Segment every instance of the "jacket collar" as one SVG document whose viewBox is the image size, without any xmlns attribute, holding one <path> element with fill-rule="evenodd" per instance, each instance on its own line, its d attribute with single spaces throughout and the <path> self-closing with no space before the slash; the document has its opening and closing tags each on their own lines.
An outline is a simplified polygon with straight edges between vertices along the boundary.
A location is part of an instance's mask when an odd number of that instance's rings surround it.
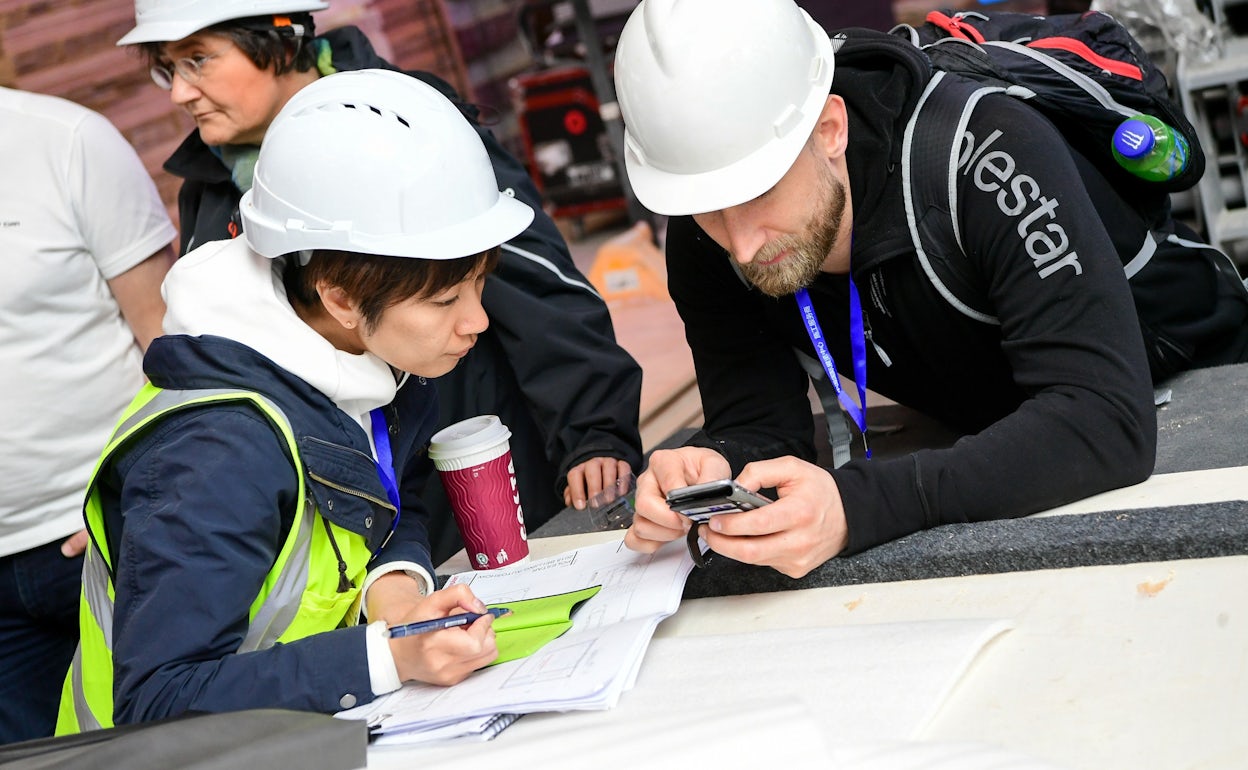
<svg viewBox="0 0 1248 770">
<path fill-rule="evenodd" d="M 367 435 L 362 428 L 319 391 L 250 348 L 224 337 L 171 335 L 154 339 L 144 359 L 144 369 L 153 385 L 168 389 L 195 389 L 214 388 L 241 389 L 260 393 L 275 403 L 291 423 L 309 481 L 308 490 L 317 503 L 322 516 L 341 527 L 364 536 L 372 549 L 379 548 L 389 531 L 390 516 L 380 516 L 370 500 L 379 505 L 388 505 L 387 493 L 381 485 Z"/>
<path fill-rule="evenodd" d="M 167 335 L 154 340 L 144 358 L 144 370 L 152 384 L 162 388 L 183 390 L 212 388 L 243 389 L 258 392 L 275 402 L 287 416 L 298 435 L 310 434 L 372 455 L 369 443 L 363 429 L 335 405 L 331 399 L 300 378 L 286 371 L 258 352 L 234 340 L 210 335 L 197 336 Z"/>
</svg>

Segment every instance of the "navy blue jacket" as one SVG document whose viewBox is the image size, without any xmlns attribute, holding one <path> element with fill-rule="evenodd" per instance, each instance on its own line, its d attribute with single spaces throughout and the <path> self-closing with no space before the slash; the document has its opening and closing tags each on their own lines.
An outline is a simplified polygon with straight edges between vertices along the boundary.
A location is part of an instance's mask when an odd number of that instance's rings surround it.
<svg viewBox="0 0 1248 770">
<path fill-rule="evenodd" d="M 116 724 L 149 721 L 194 711 L 213 712 L 258 708 L 336 712 L 345 694 L 364 704 L 372 699 L 364 625 L 336 630 L 257 652 L 234 655 L 248 628 L 248 611 L 292 524 L 299 485 L 282 439 L 265 416 L 249 403 L 193 407 L 165 418 L 122 449 L 100 478 L 107 536 L 115 569 L 114 667 Z M 143 366 L 152 384 L 169 389 L 238 388 L 257 391 L 275 402 L 291 421 L 311 490 L 323 515 L 339 526 L 362 535 L 377 549 L 385 539 L 391 518 L 382 509 L 310 478 L 314 475 L 386 499 L 364 430 L 323 394 L 251 349 L 222 337 L 167 336 L 153 341 Z M 401 479 L 401 514 L 395 533 L 369 564 L 370 570 L 389 561 L 412 561 L 434 574 L 428 552 L 424 515 L 412 485 L 437 413 L 435 388 L 421 378 L 411 377 L 387 409 L 395 468 Z"/>
</svg>

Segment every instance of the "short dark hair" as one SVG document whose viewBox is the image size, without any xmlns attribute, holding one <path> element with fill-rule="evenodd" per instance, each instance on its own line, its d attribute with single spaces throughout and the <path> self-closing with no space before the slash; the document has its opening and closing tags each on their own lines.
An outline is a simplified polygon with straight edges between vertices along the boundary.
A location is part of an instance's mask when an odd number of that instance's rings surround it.
<svg viewBox="0 0 1248 770">
<path fill-rule="evenodd" d="M 227 37 L 260 69 L 271 69 L 277 76 L 290 71 L 305 72 L 314 69 L 317 63 L 317 50 L 312 44 L 314 29 L 311 14 L 295 14 L 290 17 L 303 28 L 303 35 L 294 33 L 292 26 L 274 26 L 272 16 L 228 20 L 205 28 L 199 32 Z M 163 49 L 165 42 L 139 43 L 139 50 L 149 67 L 162 64 L 164 60 Z"/>
<path fill-rule="evenodd" d="M 291 303 L 313 308 L 322 305 L 316 286 L 322 281 L 342 289 L 357 305 L 367 331 L 372 332 L 386 309 L 411 298 L 428 299 L 477 274 L 491 272 L 497 264 L 501 248 L 495 247 L 478 254 L 450 260 L 435 260 L 373 255 L 323 250 L 315 251 L 306 265 L 300 265 L 296 255 L 289 256 L 283 274 L 283 282 Z"/>
</svg>

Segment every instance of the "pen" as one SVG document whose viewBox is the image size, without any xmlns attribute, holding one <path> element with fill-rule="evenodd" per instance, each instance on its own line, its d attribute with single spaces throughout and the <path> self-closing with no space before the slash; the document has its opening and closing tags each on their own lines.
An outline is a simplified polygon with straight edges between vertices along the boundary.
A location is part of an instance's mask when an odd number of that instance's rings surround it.
<svg viewBox="0 0 1248 770">
<path fill-rule="evenodd" d="M 436 619 L 405 624 L 388 628 L 383 635 L 388 638 L 398 638 L 471 624 L 479 618 L 487 614 L 492 615 L 497 618 L 510 613 L 509 607 L 489 608 L 486 613 L 464 613 Z"/>
</svg>

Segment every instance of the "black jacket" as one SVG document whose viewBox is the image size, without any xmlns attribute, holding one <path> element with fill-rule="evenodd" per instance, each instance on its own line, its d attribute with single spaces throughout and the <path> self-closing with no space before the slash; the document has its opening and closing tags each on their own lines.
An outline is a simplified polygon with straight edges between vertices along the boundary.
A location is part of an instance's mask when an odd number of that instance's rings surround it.
<svg viewBox="0 0 1248 770">
<path fill-rule="evenodd" d="M 595 456 L 606 456 L 626 460 L 636 469 L 642 461 L 638 428 L 641 370 L 632 357 L 617 344 L 607 306 L 574 264 L 561 234 L 543 210 L 540 196 L 523 166 L 503 148 L 489 130 L 476 126 L 490 156 L 501 189 L 510 189 L 537 212 L 532 226 L 504 246 L 498 270 L 487 279 L 483 300 L 491 325 L 474 350 L 450 374 L 437 380 L 442 403 L 441 425 L 481 414 L 498 414 L 511 430 L 518 479 L 530 530 L 558 512 L 567 469 Z M 165 164 L 165 170 L 186 180 L 179 194 L 182 254 L 205 241 L 236 237 L 241 231 L 237 205 L 241 196 L 228 171 L 194 131 Z M 373 68 L 398 69 L 378 56 L 359 29 L 348 27 L 328 32 L 335 68 L 344 71 Z M 461 103 L 451 87 L 433 74 L 407 72 L 440 90 L 474 120 L 475 109 Z M 437 530 L 440 512 L 434 510 L 433 525 Z"/>
<path fill-rule="evenodd" d="M 1156 426 L 1148 364 L 1122 265 L 1055 128 L 1016 100 L 999 94 L 984 99 L 966 129 L 980 139 L 1001 131 L 992 147 L 999 177 L 972 162 L 959 185 L 961 246 L 976 266 L 1002 323 L 996 327 L 963 317 L 933 288 L 917 258 L 907 223 L 900 178 L 903 128 L 930 74 L 920 58 L 842 55 L 839 51 L 833 92 L 845 98 L 849 114 L 848 176 L 853 209 L 852 269 L 869 329 L 867 387 L 939 419 L 966 435 L 953 446 L 893 459 L 854 460 L 833 472 L 846 510 L 850 553 L 938 524 L 1023 515 L 1147 478 L 1154 465 Z M 718 449 L 738 472 L 749 461 L 788 454 L 814 460 L 808 380 L 793 350 L 815 356 L 793 296 L 773 300 L 743 283 L 725 253 L 687 217 L 671 220 L 667 243 L 669 282 L 693 351 L 707 427 L 689 443 Z M 847 276 L 821 274 L 809 291 L 839 371 L 851 376 Z M 1040 277 L 1063 238 L 1062 255 L 1077 254 L 1077 263 Z M 1015 199 L 1008 181 L 1029 175 L 1039 198 Z M 1050 218 L 1043 201 L 1057 202 Z"/>
</svg>

